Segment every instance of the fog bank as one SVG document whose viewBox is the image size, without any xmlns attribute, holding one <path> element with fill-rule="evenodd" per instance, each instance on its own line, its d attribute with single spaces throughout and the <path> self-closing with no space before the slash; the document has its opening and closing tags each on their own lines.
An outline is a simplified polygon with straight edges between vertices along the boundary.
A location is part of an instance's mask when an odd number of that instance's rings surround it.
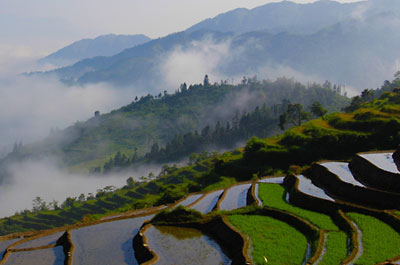
<svg viewBox="0 0 400 265">
<path fill-rule="evenodd" d="M 126 184 L 126 179 L 132 176 L 135 180 L 139 180 L 141 176 L 147 176 L 151 172 L 157 173 L 161 170 L 159 165 L 152 165 L 139 168 L 133 171 L 96 176 L 91 176 L 80 174 L 74 174 L 58 168 L 55 160 L 49 159 L 43 159 L 39 161 L 27 161 L 10 165 L 8 168 L 9 176 L 0 187 L 0 218 L 12 215 L 17 211 L 21 211 L 25 209 L 32 209 L 32 200 L 38 196 L 48 203 L 54 200 L 58 201 L 60 205 L 68 197 L 77 197 L 81 194 L 93 193 L 95 195 L 97 190 L 108 186 L 112 186 L 119 188 Z"/>
</svg>

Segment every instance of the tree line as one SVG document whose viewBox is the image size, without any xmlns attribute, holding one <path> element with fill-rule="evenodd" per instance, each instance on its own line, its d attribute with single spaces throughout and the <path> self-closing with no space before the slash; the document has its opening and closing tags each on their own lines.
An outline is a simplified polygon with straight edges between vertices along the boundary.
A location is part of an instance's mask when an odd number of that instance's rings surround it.
<svg viewBox="0 0 400 265">
<path fill-rule="evenodd" d="M 261 107 L 257 106 L 253 111 L 240 113 L 236 112 L 233 118 L 224 124 L 219 121 L 212 128 L 209 124 L 199 131 L 195 130 L 184 134 L 178 134 L 170 141 L 165 146 L 161 147 L 157 142 L 152 145 L 149 152 L 140 158 L 135 148 L 133 155 L 129 156 L 119 151 L 115 156 L 110 158 L 102 167 L 93 168 L 91 172 L 98 173 L 107 173 L 129 167 L 139 163 L 166 163 L 183 159 L 194 153 L 199 153 L 203 151 L 215 149 L 228 149 L 233 148 L 239 143 L 245 141 L 254 136 L 261 137 L 267 137 L 277 131 L 277 124 L 283 130 L 288 126 L 296 126 L 307 120 L 311 117 L 323 117 L 328 111 L 318 102 L 314 102 L 310 107 L 310 113 L 305 111 L 303 106 L 298 103 L 292 103 L 288 100 L 283 100 L 280 104 L 276 104 L 271 107 L 267 107 L 264 103 Z"/>
</svg>

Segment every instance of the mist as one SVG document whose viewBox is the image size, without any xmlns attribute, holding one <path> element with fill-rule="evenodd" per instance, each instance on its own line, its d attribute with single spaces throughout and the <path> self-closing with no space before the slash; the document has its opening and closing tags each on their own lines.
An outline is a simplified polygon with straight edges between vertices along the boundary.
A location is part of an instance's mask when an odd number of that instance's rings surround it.
<svg viewBox="0 0 400 265">
<path fill-rule="evenodd" d="M 160 173 L 161 166 L 156 164 L 143 166 L 138 168 L 133 171 L 127 171 L 119 173 L 114 173 L 106 175 L 88 175 L 72 173 L 61 169 L 57 166 L 57 162 L 53 157 L 32 161 L 26 161 L 9 165 L 7 170 L 9 175 L 0 186 L 0 218 L 14 214 L 17 211 L 21 211 L 27 209 L 32 209 L 32 201 L 38 196 L 48 203 L 54 200 L 58 201 L 59 205 L 68 197 L 77 197 L 81 194 L 93 193 L 95 195 L 97 190 L 109 186 L 113 186 L 119 188 L 126 184 L 126 179 L 132 176 L 135 180 L 139 180 L 141 176 L 148 176 L 149 172 Z"/>
<path fill-rule="evenodd" d="M 105 83 L 80 86 L 67 86 L 59 81 L 58 78 L 21 75 L 20 73 L 36 69 L 40 69 L 34 62 L 36 58 L 24 56 L 9 56 L 4 54 L 0 59 L 0 155 L 9 151 L 14 142 L 18 142 L 29 143 L 46 137 L 52 129 L 62 129 L 78 121 L 86 120 L 94 115 L 94 111 L 108 112 L 123 105 L 130 103 L 133 99 L 134 89 L 130 88 L 117 88 Z M 53 66 L 47 65 L 46 67 L 50 68 Z"/>
<path fill-rule="evenodd" d="M 224 77 L 219 71 L 218 66 L 229 56 L 230 48 L 230 40 L 222 42 L 217 42 L 210 36 L 208 36 L 201 41 L 194 41 L 187 47 L 177 46 L 165 55 L 161 63 L 160 71 L 163 73 L 164 82 L 168 85 L 169 88 L 174 89 L 178 88 L 180 84 L 185 82 L 190 83 L 202 83 L 206 73 L 212 76 L 214 80 L 224 79 Z"/>
<path fill-rule="evenodd" d="M 233 38 L 222 41 L 217 41 L 210 35 L 199 41 L 194 41 L 187 47 L 177 46 L 171 51 L 166 53 L 160 64 L 160 71 L 162 74 L 162 83 L 167 85 L 168 89 L 172 91 L 176 90 L 181 83 L 194 84 L 203 83 L 204 75 L 208 73 L 211 83 L 223 81 L 227 81 L 230 84 L 240 84 L 244 76 L 249 77 L 255 76 L 260 80 L 266 79 L 273 80 L 281 77 L 294 78 L 295 80 L 305 84 L 310 83 L 323 83 L 327 80 L 335 82 L 327 77 L 316 75 L 318 74 L 307 74 L 297 70 L 289 66 L 282 64 L 268 62 L 245 69 L 240 68 L 233 70 L 227 70 L 231 65 L 242 63 L 241 58 L 245 58 L 248 51 L 252 45 L 256 45 L 251 40 L 243 45 L 232 47 Z M 246 106 L 248 104 L 250 95 L 243 95 L 244 98 L 235 98 L 234 106 L 243 109 L 240 105 Z M 348 86 L 346 89 L 348 96 L 354 96 L 359 94 L 361 90 Z M 232 103 L 230 108 L 220 107 L 220 111 L 216 111 L 216 115 L 221 112 L 232 111 Z M 390 69 L 395 69 L 395 65 Z M 340 83 L 336 84 L 345 85 Z"/>
</svg>

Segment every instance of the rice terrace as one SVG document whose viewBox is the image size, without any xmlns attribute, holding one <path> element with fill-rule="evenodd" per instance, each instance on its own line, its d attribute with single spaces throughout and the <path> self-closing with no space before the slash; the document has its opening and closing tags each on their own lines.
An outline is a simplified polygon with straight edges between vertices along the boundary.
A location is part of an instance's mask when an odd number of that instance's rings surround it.
<svg viewBox="0 0 400 265">
<path fill-rule="evenodd" d="M 378 99 L 365 103 L 353 112 L 331 114 L 325 117 L 307 122 L 289 130 L 279 138 L 251 139 L 244 148 L 208 157 L 149 181 L 138 182 L 87 201 L 74 203 L 67 208 L 18 214 L 1 220 L 1 264 L 55 264 L 198 264 L 400 264 L 400 170 L 400 152 L 395 150 L 351 153 L 352 150 L 361 151 L 388 146 L 388 141 L 399 141 L 398 135 L 386 135 L 397 131 L 386 128 L 399 128 L 398 115 L 400 92 L 396 91 L 386 92 Z M 264 166 L 263 161 L 285 158 L 294 163 Z M 339 145 L 341 149 L 333 157 L 341 160 L 320 160 Z M 186 188 L 194 181 L 202 184 L 199 191 L 185 193 Z M 261 176 L 248 174 L 255 168 L 276 174 Z M 366 145 L 361 148 L 349 144 L 343 149 L 341 139 L 349 143 L 355 140 Z M 164 193 L 155 192 L 164 186 L 168 186 L 170 190 L 163 188 Z M 294 152 L 290 150 L 295 142 L 299 143 Z M 214 173 L 222 177 L 209 178 Z M 316 148 L 314 141 L 321 143 Z M 306 160 L 315 162 L 307 164 Z"/>
<path fill-rule="evenodd" d="M 0 0 L 0 265 L 349 265 L 400 265 L 400 0 L 83 0 Z"/>
</svg>

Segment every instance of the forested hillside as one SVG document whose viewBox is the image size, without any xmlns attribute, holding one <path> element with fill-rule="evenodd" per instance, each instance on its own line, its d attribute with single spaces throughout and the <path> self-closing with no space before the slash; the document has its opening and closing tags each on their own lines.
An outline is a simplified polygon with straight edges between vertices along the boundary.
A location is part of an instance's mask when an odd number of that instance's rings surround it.
<svg viewBox="0 0 400 265">
<path fill-rule="evenodd" d="M 149 95 L 133 99 L 132 103 L 110 113 L 96 116 L 85 122 L 78 122 L 74 125 L 63 130 L 54 132 L 41 142 L 16 148 L 5 160 L 6 161 L 15 157 L 19 159 L 26 157 L 56 155 L 61 158 L 65 166 L 80 166 L 87 169 L 101 165 L 106 162 L 109 156 L 119 151 L 130 156 L 136 153 L 141 156 L 150 151 L 152 145 L 157 144 L 161 147 L 178 136 L 196 130 L 200 131 L 208 126 L 214 128 L 218 122 L 225 127 L 227 122 L 264 106 L 268 111 L 268 117 L 263 126 L 261 135 L 254 126 L 247 128 L 255 131 L 246 132 L 238 141 L 254 135 L 267 136 L 277 131 L 277 119 L 280 114 L 279 107 L 281 103 L 290 102 L 302 104 L 306 108 L 316 101 L 320 102 L 324 107 L 331 111 L 339 110 L 348 104 L 349 99 L 339 94 L 340 87 L 327 82 L 323 85 L 313 84 L 306 86 L 291 79 L 281 78 L 274 81 L 258 81 L 254 78 L 244 78 L 240 85 L 230 85 L 225 82 L 211 84 L 207 76 L 203 84 L 190 85 L 182 84 L 181 88 L 173 94 L 166 93 L 157 95 Z M 231 140 L 230 145 L 236 142 Z"/>
</svg>

